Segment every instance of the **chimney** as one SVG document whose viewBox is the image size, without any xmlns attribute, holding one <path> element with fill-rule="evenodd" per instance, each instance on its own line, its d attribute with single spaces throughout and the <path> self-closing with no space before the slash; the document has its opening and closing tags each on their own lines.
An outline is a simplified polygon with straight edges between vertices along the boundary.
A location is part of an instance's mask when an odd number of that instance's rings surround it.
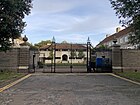
<svg viewBox="0 0 140 105">
<path fill-rule="evenodd" d="M 120 32 L 121 30 L 121 28 L 119 27 L 116 28 L 116 33 Z"/>
</svg>

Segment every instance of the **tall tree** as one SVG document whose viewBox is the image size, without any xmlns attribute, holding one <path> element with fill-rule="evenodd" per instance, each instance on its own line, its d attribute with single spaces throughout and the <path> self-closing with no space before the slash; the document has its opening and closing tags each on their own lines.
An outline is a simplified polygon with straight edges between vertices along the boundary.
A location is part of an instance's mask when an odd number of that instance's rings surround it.
<svg viewBox="0 0 140 105">
<path fill-rule="evenodd" d="M 123 26 L 130 27 L 131 27 L 131 30 L 133 34 L 130 35 L 129 40 L 130 38 L 129 42 L 134 45 L 135 44 L 140 45 L 140 1 L 138 0 L 110 0 L 111 3 L 113 8 L 114 8 L 115 11 L 116 9 L 116 13 L 120 20 L 120 22 Z"/>
<path fill-rule="evenodd" d="M 38 43 L 35 44 L 35 46 L 39 48 L 44 46 L 48 44 L 51 44 L 53 42 L 50 40 L 45 40 L 47 41 L 42 41 Z"/>
<path fill-rule="evenodd" d="M 23 31 L 25 26 L 26 26 L 26 24 L 23 20 L 25 17 L 25 15 L 29 15 L 32 7 L 32 0 L 0 0 L 0 50 L 3 51 L 7 51 L 5 50 L 9 49 L 12 44 L 12 42 L 14 39 L 19 37 Z"/>
</svg>

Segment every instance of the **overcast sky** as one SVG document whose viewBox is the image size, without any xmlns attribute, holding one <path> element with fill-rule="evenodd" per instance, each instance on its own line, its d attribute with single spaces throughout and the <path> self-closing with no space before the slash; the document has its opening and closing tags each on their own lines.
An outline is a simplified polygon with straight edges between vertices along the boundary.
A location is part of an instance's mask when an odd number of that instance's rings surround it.
<svg viewBox="0 0 140 105">
<path fill-rule="evenodd" d="M 111 7 L 109 0 L 34 0 L 33 3 L 33 7 L 30 15 L 25 18 L 27 25 L 23 34 L 23 35 L 26 34 L 29 39 L 29 42 L 34 43 L 32 44 L 37 43 L 43 40 L 51 40 L 54 35 L 55 38 L 57 43 L 64 41 L 76 43 L 86 43 L 88 37 L 90 37 L 91 42 L 94 46 L 99 43 L 102 39 L 104 39 L 106 34 L 112 34 L 115 32 L 115 28 L 119 26 L 119 21 L 116 15 L 115 16 L 115 12 Z"/>
</svg>

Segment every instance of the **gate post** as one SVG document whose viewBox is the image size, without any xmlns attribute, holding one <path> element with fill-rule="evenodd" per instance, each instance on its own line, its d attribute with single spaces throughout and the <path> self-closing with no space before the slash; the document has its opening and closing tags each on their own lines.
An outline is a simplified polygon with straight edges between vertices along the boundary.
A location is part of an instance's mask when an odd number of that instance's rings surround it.
<svg viewBox="0 0 140 105">
<path fill-rule="evenodd" d="M 33 69 L 35 73 L 35 54 L 33 54 Z"/>
<path fill-rule="evenodd" d="M 30 60 L 29 62 L 30 58 L 29 60 L 30 56 L 30 48 L 27 44 L 28 38 L 27 39 L 26 34 L 23 38 L 24 43 L 20 44 L 18 58 L 18 72 L 27 72 L 28 74 L 29 70 L 29 64 Z"/>
<path fill-rule="evenodd" d="M 72 64 L 72 42 L 71 44 L 71 63 L 70 68 L 72 74 L 73 65 Z"/>
<path fill-rule="evenodd" d="M 54 72 L 55 73 L 56 59 L 55 61 L 56 51 L 56 46 L 55 39 L 54 36 L 52 40 L 53 52 L 53 60 Z"/>
<path fill-rule="evenodd" d="M 91 54 L 90 54 L 91 53 L 91 48 L 90 48 L 90 40 L 88 36 L 88 40 L 87 40 L 87 71 L 88 73 L 91 72 L 91 67 L 90 67 L 90 63 L 91 61 L 90 61 L 91 60 Z M 90 55 L 89 55 L 90 54 Z"/>
<path fill-rule="evenodd" d="M 120 45 L 116 44 L 117 40 L 112 41 L 114 42 L 113 46 L 112 47 L 112 68 L 113 72 L 118 71 L 118 72 L 122 72 L 122 61 L 121 60 L 122 58 L 121 54 Z"/>
</svg>

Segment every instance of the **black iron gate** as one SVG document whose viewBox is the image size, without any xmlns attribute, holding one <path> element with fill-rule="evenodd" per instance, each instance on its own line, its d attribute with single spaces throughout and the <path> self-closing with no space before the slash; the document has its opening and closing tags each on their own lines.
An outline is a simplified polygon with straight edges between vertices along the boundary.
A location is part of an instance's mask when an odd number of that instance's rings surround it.
<svg viewBox="0 0 140 105">
<path fill-rule="evenodd" d="M 53 37 L 52 43 L 46 47 L 41 49 L 40 50 L 40 59 L 38 63 L 38 65 L 35 69 L 35 71 L 41 71 L 45 73 L 49 73 L 62 72 L 66 73 L 66 72 L 70 73 L 77 72 L 87 72 L 89 73 L 93 71 L 93 66 L 91 62 L 92 58 L 91 54 L 92 52 L 92 46 L 90 42 L 89 37 L 86 44 L 82 44 L 64 43 L 56 43 L 54 38 Z M 34 60 L 34 57 L 33 58 Z M 33 66 L 34 68 L 34 65 Z"/>
<path fill-rule="evenodd" d="M 95 66 L 95 72 L 112 72 L 112 53 L 111 49 L 97 49 L 95 53 L 96 53 Z"/>
</svg>

